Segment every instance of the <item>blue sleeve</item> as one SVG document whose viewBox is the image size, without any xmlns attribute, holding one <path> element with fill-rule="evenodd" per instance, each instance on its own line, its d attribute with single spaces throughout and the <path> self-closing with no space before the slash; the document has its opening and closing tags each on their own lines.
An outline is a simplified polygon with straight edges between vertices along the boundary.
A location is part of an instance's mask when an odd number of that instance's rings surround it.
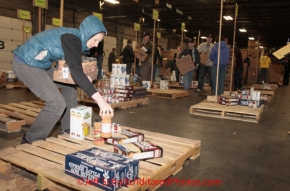
<svg viewBox="0 0 290 191">
<path fill-rule="evenodd" d="M 216 50 L 213 46 L 211 53 L 210 54 L 210 60 L 213 61 L 216 57 Z"/>
</svg>

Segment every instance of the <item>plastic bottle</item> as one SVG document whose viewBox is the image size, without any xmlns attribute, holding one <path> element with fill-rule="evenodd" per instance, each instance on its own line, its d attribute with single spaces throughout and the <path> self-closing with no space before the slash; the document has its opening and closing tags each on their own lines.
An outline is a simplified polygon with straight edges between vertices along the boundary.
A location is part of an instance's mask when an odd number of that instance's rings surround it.
<svg viewBox="0 0 290 191">
<path fill-rule="evenodd" d="M 111 125 L 112 123 L 111 119 L 111 115 L 110 115 L 107 117 L 102 118 L 101 127 L 101 137 L 104 138 L 110 138 L 112 136 Z"/>
<path fill-rule="evenodd" d="M 100 120 L 94 120 L 97 122 L 94 122 L 94 145 L 99 146 L 104 144 L 104 140 L 101 136 L 101 124 Z"/>
</svg>

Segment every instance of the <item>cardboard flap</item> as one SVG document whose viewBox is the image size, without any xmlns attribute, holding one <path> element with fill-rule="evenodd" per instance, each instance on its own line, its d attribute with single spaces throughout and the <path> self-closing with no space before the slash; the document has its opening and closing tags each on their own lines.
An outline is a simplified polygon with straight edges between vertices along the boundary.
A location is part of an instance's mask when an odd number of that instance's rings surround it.
<svg viewBox="0 0 290 191">
<path fill-rule="evenodd" d="M 182 75 L 189 72 L 190 71 L 194 70 L 195 68 L 195 64 L 194 64 L 190 55 L 186 55 L 186 56 L 181 58 L 176 61 L 176 65 L 179 70 L 181 74 Z"/>
<path fill-rule="evenodd" d="M 276 58 L 280 60 L 281 59 L 286 55 L 289 53 L 290 53 L 290 44 L 289 44 L 285 46 L 273 53 L 273 54 Z"/>
</svg>

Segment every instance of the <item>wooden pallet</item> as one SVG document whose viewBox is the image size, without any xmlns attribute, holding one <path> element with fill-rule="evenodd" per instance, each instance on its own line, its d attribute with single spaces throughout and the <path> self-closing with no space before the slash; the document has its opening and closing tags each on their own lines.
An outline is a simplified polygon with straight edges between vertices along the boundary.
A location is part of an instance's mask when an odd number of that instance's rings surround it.
<svg viewBox="0 0 290 191">
<path fill-rule="evenodd" d="M 29 125 L 32 124 L 37 116 L 41 109 L 37 105 L 27 102 L 21 102 L 19 103 L 0 104 L 0 131 L 3 131 L 8 133 L 17 132 L 21 130 L 21 126 L 25 125 Z"/>
<path fill-rule="evenodd" d="M 37 186 L 36 185 L 35 176 L 28 174 L 25 171 L 13 166 L 12 167 L 10 163 L 3 162 L 5 161 L 0 160 L 0 190 L 4 190 L 19 191 L 29 191 L 36 190 Z"/>
<path fill-rule="evenodd" d="M 271 86 L 270 89 L 262 89 L 261 84 L 253 84 L 251 85 L 244 85 L 245 90 L 246 89 L 250 89 L 252 87 L 256 89 L 254 90 L 259 90 L 272 91 L 276 91 L 278 89 L 278 85 L 274 84 L 277 86 Z"/>
<path fill-rule="evenodd" d="M 15 148 L 10 147 L 0 150 L 0 159 L 22 167 L 32 172 L 37 174 L 37 189 L 41 190 L 55 186 L 60 186 L 65 187 L 69 190 L 100 191 L 101 189 L 93 186 L 80 184 L 75 177 L 67 175 L 64 171 L 65 155 L 77 151 L 87 149 L 93 147 L 93 135 L 91 135 L 84 140 L 78 140 L 70 138 L 69 135 L 60 135 L 58 138 L 52 137 L 34 142 L 30 146 L 29 144 L 19 145 Z M 143 179 L 158 180 L 156 181 L 164 180 L 170 176 L 175 174 L 182 170 L 184 162 L 190 159 L 194 159 L 200 155 L 201 142 L 197 140 L 193 140 L 157 133 L 137 129 L 126 127 L 122 127 L 122 129 L 129 129 L 144 133 L 145 136 L 145 140 L 151 141 L 163 147 L 163 158 L 151 159 L 144 161 L 140 161 L 139 170 L 139 178 Z M 120 188 L 119 191 L 141 191 L 157 189 L 158 186 L 151 184 L 139 185 L 135 184 Z M 109 151 L 113 151 L 113 146 L 107 144 L 98 147 Z"/>
<path fill-rule="evenodd" d="M 147 90 L 147 95 L 150 95 L 155 97 L 170 98 L 174 99 L 184 97 L 190 96 L 191 95 L 190 91 L 174 89 L 163 90 L 161 89 L 149 89 L 151 90 Z"/>
<path fill-rule="evenodd" d="M 236 120 L 249 122 L 258 123 L 261 116 L 263 112 L 265 106 L 263 105 L 259 108 L 249 108 L 251 107 L 236 105 L 238 106 L 228 106 L 222 105 L 218 103 L 212 102 L 204 101 L 200 103 L 190 107 L 190 114 L 201 116 L 213 117 L 218 118 Z"/>
<path fill-rule="evenodd" d="M 169 88 L 172 89 L 177 89 L 184 90 L 184 86 L 178 85 L 169 85 Z M 197 88 L 198 87 L 194 87 L 190 86 L 190 90 L 196 90 Z"/>
<path fill-rule="evenodd" d="M 5 85 L 6 89 L 21 88 L 25 88 L 25 85 L 21 82 L 7 82 Z"/>
<path fill-rule="evenodd" d="M 112 108 L 128 109 L 129 108 L 135 107 L 139 104 L 140 105 L 145 105 L 149 104 L 149 98 L 143 98 L 139 99 L 136 99 L 129 101 L 122 102 L 110 104 Z M 88 105 L 93 107 L 96 106 L 98 107 L 97 102 L 96 102 L 92 100 L 86 99 L 88 100 L 84 100 L 78 101 L 81 103 L 85 105 Z"/>
</svg>

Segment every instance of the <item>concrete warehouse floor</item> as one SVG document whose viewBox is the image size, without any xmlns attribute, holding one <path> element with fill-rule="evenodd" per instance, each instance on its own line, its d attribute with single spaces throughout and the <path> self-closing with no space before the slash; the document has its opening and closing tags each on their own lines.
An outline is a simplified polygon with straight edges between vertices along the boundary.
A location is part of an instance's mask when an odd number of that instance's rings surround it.
<svg viewBox="0 0 290 191">
<path fill-rule="evenodd" d="M 189 114 L 189 107 L 205 99 L 207 94 L 200 94 L 192 93 L 191 97 L 182 98 L 174 100 L 150 97 L 150 104 L 146 106 L 140 106 L 124 110 L 116 109 L 113 121 L 121 124 L 132 127 L 197 140 L 201 140 L 201 154 L 199 158 L 192 160 L 189 164 L 184 166 L 183 170 L 173 177 L 182 180 L 188 179 L 197 180 L 221 180 L 223 185 L 219 186 L 198 187 L 174 185 L 168 186 L 163 186 L 157 190 L 164 191 L 192 191 L 197 190 L 206 191 L 210 190 L 217 191 L 221 190 L 232 191 L 243 191 L 247 190 L 254 191 L 284 191 L 290 189 L 290 137 L 288 133 L 290 121 L 290 87 L 280 86 L 276 93 L 274 98 L 264 113 L 258 124 L 245 122 L 205 117 L 199 117 Z M 0 103 L 3 104 L 14 102 L 38 100 L 33 94 L 25 92 L 24 89 L 16 89 L 10 90 L 0 89 Z M 23 127 L 22 131 L 18 133 L 7 134 L 2 132 L 0 134 L 0 148 L 5 148 L 10 146 L 14 147 L 19 144 L 23 135 L 29 127 Z M 52 132 L 52 136 L 57 136 L 59 132 L 59 125 L 57 125 Z"/>
</svg>

